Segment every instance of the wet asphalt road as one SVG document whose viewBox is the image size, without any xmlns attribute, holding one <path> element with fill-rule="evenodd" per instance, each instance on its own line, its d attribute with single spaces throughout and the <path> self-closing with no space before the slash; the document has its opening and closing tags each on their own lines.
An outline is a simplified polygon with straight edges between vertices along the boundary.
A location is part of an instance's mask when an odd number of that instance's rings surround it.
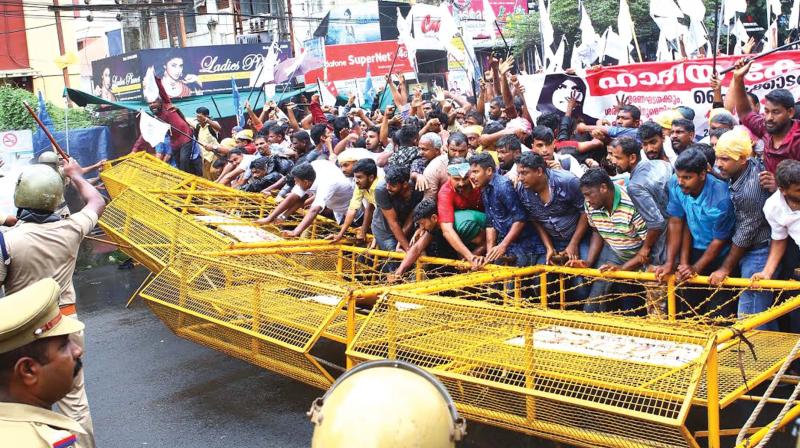
<svg viewBox="0 0 800 448">
<path fill-rule="evenodd" d="M 324 392 L 177 337 L 152 314 L 140 298 L 127 310 L 124 304 L 148 274 L 141 266 L 133 270 L 118 270 L 114 264 L 78 271 L 75 277 L 80 317 L 86 324 L 86 352 L 84 356 L 87 388 L 98 447 L 164 447 L 168 448 L 199 447 L 308 447 L 313 429 L 305 414 L 313 400 Z M 543 447 L 551 444 L 514 433 L 483 425 L 469 424 L 467 439 L 459 447 Z"/>
</svg>

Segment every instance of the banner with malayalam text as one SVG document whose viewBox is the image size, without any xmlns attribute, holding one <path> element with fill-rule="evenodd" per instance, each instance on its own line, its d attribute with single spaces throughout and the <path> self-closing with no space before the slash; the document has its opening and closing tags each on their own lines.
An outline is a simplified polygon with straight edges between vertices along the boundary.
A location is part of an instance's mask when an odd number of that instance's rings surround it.
<svg viewBox="0 0 800 448">
<path fill-rule="evenodd" d="M 710 84 L 712 69 L 712 58 L 671 62 L 651 62 L 600 68 L 572 75 L 562 73 L 523 75 L 518 77 L 525 88 L 525 100 L 529 106 L 535 104 L 536 108 L 530 107 L 532 116 L 553 112 L 563 115 L 570 95 L 574 92 L 581 104 L 577 112 L 589 124 L 601 119 L 613 120 L 618 97 L 624 95 L 629 102 L 641 109 L 643 121 L 663 111 L 680 106 L 690 107 L 696 111 L 695 123 L 698 135 L 707 133 L 707 115 L 712 107 L 713 93 Z M 762 99 L 770 91 L 777 88 L 787 88 L 796 98 L 800 98 L 800 51 L 785 51 L 772 54 L 755 61 L 745 79 L 746 89 Z M 717 59 L 717 71 L 722 70 L 736 63 L 738 57 L 725 56 Z M 723 99 L 732 78 L 731 72 L 725 75 L 722 81 Z"/>
</svg>

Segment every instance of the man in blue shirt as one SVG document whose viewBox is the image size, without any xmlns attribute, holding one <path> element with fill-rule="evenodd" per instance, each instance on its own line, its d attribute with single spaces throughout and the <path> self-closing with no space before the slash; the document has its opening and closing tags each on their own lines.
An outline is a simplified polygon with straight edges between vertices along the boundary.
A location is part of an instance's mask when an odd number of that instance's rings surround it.
<svg viewBox="0 0 800 448">
<path fill-rule="evenodd" d="M 707 168 L 708 162 L 702 151 L 692 148 L 681 153 L 676 160 L 675 167 L 676 175 L 671 178 L 668 187 L 669 199 L 666 212 L 670 217 L 668 223 L 667 246 L 665 263 L 655 269 L 656 277 L 662 280 L 676 271 L 678 283 L 697 275 L 707 275 L 719 268 L 728 250 L 728 245 L 734 232 L 735 218 L 733 207 L 726 182 L 708 174 Z M 704 301 L 703 297 L 688 292 L 684 297 L 693 307 L 699 304 L 695 301 Z M 691 235 L 691 245 L 682 245 L 685 224 Z M 702 308 L 714 309 L 710 303 Z M 675 267 L 677 258 L 677 272 Z"/>
<path fill-rule="evenodd" d="M 525 152 L 517 162 L 518 182 L 516 190 L 529 220 L 532 221 L 546 249 L 546 254 L 537 264 L 550 263 L 552 255 L 563 252 L 571 260 L 585 258 L 585 252 L 588 252 L 588 222 L 584 210 L 584 199 L 580 189 L 580 180 L 568 171 L 550 169 L 542 157 L 532 152 Z"/>
<path fill-rule="evenodd" d="M 517 160 L 518 183 L 516 190 L 528 218 L 533 224 L 546 249 L 546 254 L 540 256 L 535 264 L 550 264 L 554 254 L 565 254 L 568 260 L 586 259 L 588 255 L 590 234 L 588 221 L 584 209 L 584 199 L 580 187 L 580 181 L 575 175 L 566 170 L 550 169 L 543 157 L 533 152 L 526 152 Z M 570 282 L 571 289 L 570 299 L 581 301 L 587 297 L 589 289 L 585 287 L 582 277 L 573 277 Z"/>
<path fill-rule="evenodd" d="M 490 263 L 507 256 L 513 258 L 515 266 L 526 266 L 535 264 L 539 256 L 545 253 L 544 248 L 532 225 L 527 221 L 524 209 L 514 189 L 513 183 L 506 177 L 499 174 L 493 159 L 487 151 L 474 155 L 469 159 L 470 167 L 470 178 L 475 187 L 482 189 L 482 201 L 485 207 L 486 221 L 486 252 L 485 263 Z"/>
</svg>

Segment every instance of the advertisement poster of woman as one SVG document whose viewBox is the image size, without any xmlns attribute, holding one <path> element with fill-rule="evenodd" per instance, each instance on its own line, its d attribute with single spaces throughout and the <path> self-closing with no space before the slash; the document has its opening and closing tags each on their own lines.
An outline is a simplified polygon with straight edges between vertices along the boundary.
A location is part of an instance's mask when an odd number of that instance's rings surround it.
<svg viewBox="0 0 800 448">
<path fill-rule="evenodd" d="M 110 67 L 104 67 L 101 73 L 100 79 L 96 81 L 94 93 L 96 97 L 97 96 L 101 98 L 109 101 L 116 102 L 117 98 L 112 89 L 112 78 L 111 71 Z"/>
<path fill-rule="evenodd" d="M 171 98 L 179 98 L 202 94 L 202 84 L 196 74 L 184 74 L 184 59 L 182 55 L 175 53 L 169 53 L 162 67 L 156 70 L 156 75 L 161 78 L 164 89 Z"/>
</svg>

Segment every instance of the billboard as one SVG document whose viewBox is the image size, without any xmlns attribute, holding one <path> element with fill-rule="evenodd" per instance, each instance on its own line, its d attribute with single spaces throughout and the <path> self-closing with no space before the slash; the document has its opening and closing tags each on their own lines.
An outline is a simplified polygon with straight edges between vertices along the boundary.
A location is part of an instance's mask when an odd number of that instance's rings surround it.
<svg viewBox="0 0 800 448">
<path fill-rule="evenodd" d="M 142 50 L 134 53 L 111 57 L 92 62 L 94 94 L 110 101 L 143 100 L 141 80 L 147 69 L 153 66 L 156 76 L 162 79 L 162 83 L 168 95 L 172 98 L 182 98 L 205 94 L 226 93 L 231 92 L 231 78 L 241 90 L 248 87 L 250 76 L 267 52 L 270 44 L 240 44 L 238 45 L 224 45 Z M 288 43 L 281 43 L 278 61 L 286 59 L 289 55 Z"/>
<path fill-rule="evenodd" d="M 367 1 L 336 6 L 330 9 L 329 14 L 328 30 L 325 39 L 326 45 L 336 45 L 369 42 L 381 40 L 381 32 L 377 1 Z"/>
<path fill-rule="evenodd" d="M 413 72 L 405 47 L 400 46 L 398 52 L 398 42 L 394 41 L 381 41 L 347 45 L 331 45 L 325 47 L 327 76 L 327 81 L 340 81 L 365 77 L 367 64 L 369 64 L 371 76 L 382 76 L 389 73 L 396 53 L 397 57 L 394 68 L 393 73 L 404 73 Z M 308 71 L 305 75 L 306 84 L 314 83 L 318 79 L 324 79 L 324 70 L 320 68 Z"/>
</svg>

